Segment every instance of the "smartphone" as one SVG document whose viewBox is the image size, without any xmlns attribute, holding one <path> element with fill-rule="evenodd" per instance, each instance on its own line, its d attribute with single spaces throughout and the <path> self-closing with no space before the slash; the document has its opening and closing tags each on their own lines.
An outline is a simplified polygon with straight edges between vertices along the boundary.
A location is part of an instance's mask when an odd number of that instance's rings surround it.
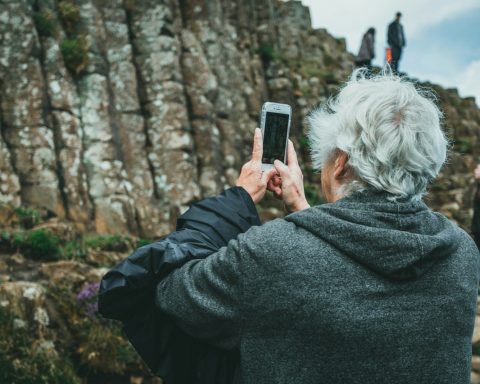
<svg viewBox="0 0 480 384">
<path fill-rule="evenodd" d="M 265 171 L 273 167 L 273 163 L 277 159 L 287 163 L 287 148 L 291 121 L 292 109 L 290 105 L 270 102 L 267 102 L 262 105 L 260 127 L 262 131 L 263 143 L 262 170 Z"/>
</svg>

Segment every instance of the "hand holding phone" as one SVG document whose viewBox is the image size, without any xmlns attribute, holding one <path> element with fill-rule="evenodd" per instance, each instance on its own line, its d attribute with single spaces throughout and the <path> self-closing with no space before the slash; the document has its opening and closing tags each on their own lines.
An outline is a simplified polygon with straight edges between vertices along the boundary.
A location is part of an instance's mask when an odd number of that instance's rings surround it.
<svg viewBox="0 0 480 384">
<path fill-rule="evenodd" d="M 279 160 L 276 160 L 274 166 L 279 175 L 272 177 L 268 183 L 267 189 L 273 192 L 274 196 L 284 202 L 287 211 L 294 212 L 305 209 L 310 207 L 305 196 L 303 181 L 303 175 L 299 165 L 296 153 L 292 142 L 289 139 L 288 144 L 288 156 L 289 162 L 288 166 Z"/>
<path fill-rule="evenodd" d="M 261 130 L 257 128 L 254 135 L 254 140 L 251 160 L 243 165 L 241 171 L 239 178 L 236 183 L 236 185 L 245 189 L 249 194 L 254 202 L 255 203 L 259 202 L 265 195 L 268 182 L 277 172 L 273 167 L 267 171 L 262 172 L 262 156 L 263 152 L 262 145 L 262 135 Z"/>
</svg>

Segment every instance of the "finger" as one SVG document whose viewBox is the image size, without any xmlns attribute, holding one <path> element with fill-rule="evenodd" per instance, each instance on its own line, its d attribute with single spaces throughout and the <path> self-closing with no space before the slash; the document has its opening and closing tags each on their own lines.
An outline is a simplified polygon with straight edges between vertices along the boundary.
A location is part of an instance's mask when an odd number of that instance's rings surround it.
<svg viewBox="0 0 480 384">
<path fill-rule="evenodd" d="M 299 166 L 298 161 L 297 155 L 292 141 L 290 140 L 288 140 L 288 153 L 287 151 L 288 157 L 288 165 L 289 167 L 293 165 L 294 166 Z"/>
<path fill-rule="evenodd" d="M 275 186 L 272 182 L 272 180 L 271 179 L 267 185 L 267 189 L 273 193 L 274 193 L 275 197 L 280 198 L 282 194 L 282 190 L 281 187 L 277 186 Z"/>
<path fill-rule="evenodd" d="M 263 152 L 263 148 L 262 135 L 261 131 L 258 127 L 257 129 L 256 127 L 254 135 L 254 139 L 252 155 L 252 160 L 255 161 L 261 161 Z"/>
<path fill-rule="evenodd" d="M 273 167 L 267 171 L 263 172 L 262 177 L 262 182 L 266 184 L 271 180 L 273 176 L 277 174 L 277 170 Z"/>
<path fill-rule="evenodd" d="M 282 194 L 282 189 L 278 187 L 275 188 L 275 189 L 271 191 L 274 195 L 276 198 L 281 200 L 283 195 Z"/>
<path fill-rule="evenodd" d="M 268 181 L 267 186 L 267 190 L 272 191 L 272 192 L 276 189 L 276 185 L 273 183 L 273 179 L 272 179 Z"/>
<path fill-rule="evenodd" d="M 279 160 L 275 160 L 274 165 L 275 168 L 279 174 L 282 179 L 283 180 L 289 177 L 290 173 L 290 171 L 288 167 L 282 162 Z"/>
<path fill-rule="evenodd" d="M 281 177 L 277 174 L 273 176 L 272 181 L 275 186 L 280 186 L 282 182 L 282 181 Z"/>
</svg>

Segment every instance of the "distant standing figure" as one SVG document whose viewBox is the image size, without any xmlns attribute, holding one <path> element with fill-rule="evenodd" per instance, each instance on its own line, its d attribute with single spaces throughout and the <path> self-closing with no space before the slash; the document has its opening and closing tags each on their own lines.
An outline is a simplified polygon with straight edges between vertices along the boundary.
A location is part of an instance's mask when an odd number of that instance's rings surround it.
<svg viewBox="0 0 480 384">
<path fill-rule="evenodd" d="M 358 55 L 356 59 L 356 64 L 358 68 L 363 66 L 370 67 L 372 59 L 375 57 L 375 49 L 374 45 L 375 41 L 375 28 L 369 28 L 362 38 L 361 46 Z"/>
<path fill-rule="evenodd" d="M 472 233 L 477 246 L 480 250 L 480 163 L 475 170 L 474 176 L 477 182 L 477 186 L 476 191 L 474 198 L 473 208 L 474 210 L 472 225 Z"/>
<path fill-rule="evenodd" d="M 401 57 L 403 47 L 407 44 L 406 43 L 403 27 L 400 23 L 400 21 L 402 14 L 397 11 L 395 20 L 391 23 L 388 28 L 387 41 L 392 51 L 392 59 L 390 64 L 393 71 L 399 73 L 398 64 Z"/>
</svg>

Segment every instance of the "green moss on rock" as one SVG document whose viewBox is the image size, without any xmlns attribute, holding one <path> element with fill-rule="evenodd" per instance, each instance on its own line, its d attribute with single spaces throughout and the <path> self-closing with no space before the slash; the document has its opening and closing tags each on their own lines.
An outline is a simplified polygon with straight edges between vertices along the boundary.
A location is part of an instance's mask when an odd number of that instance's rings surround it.
<svg viewBox="0 0 480 384">
<path fill-rule="evenodd" d="M 88 52 L 87 45 L 84 39 L 80 38 L 69 38 L 71 39 L 66 39 L 61 43 L 60 48 L 64 61 L 66 67 L 70 71 L 75 75 L 79 74 L 87 67 L 88 63 Z"/>
<path fill-rule="evenodd" d="M 13 235 L 13 246 L 20 250 L 22 254 L 33 259 L 54 260 L 58 260 L 60 255 L 60 242 L 59 238 L 48 231 L 43 229 L 17 233 Z"/>
<path fill-rule="evenodd" d="M 132 240 L 129 236 L 115 235 L 99 235 L 97 236 L 90 236 L 86 237 L 85 242 L 86 248 L 90 248 L 97 249 L 105 251 L 122 252 L 126 252 L 131 250 L 131 244 Z"/>
<path fill-rule="evenodd" d="M 71 36 L 75 34 L 77 29 L 78 29 L 78 25 L 80 21 L 80 10 L 79 6 L 70 0 L 60 0 L 58 4 L 58 9 L 59 17 L 67 34 Z"/>
<path fill-rule="evenodd" d="M 83 288 L 75 295 L 70 287 L 63 285 L 52 287 L 48 293 L 55 303 L 62 317 L 67 320 L 69 331 L 76 341 L 76 345 L 67 352 L 79 363 L 79 370 L 82 374 L 107 374 L 122 375 L 129 371 L 148 372 L 138 355 L 128 341 L 123 337 L 120 323 L 102 318 L 96 310 L 96 303 L 97 297 L 96 290 L 91 288 L 95 284 L 90 284 Z"/>
<path fill-rule="evenodd" d="M 63 356 L 60 357 L 54 348 L 50 348 L 51 344 L 44 340 L 43 343 L 38 340 L 33 339 L 32 335 L 27 326 L 21 327 L 15 325 L 15 319 L 8 309 L 0 307 L 0 383 L 31 384 L 80 384 L 81 382 L 74 369 L 70 360 Z"/>
<path fill-rule="evenodd" d="M 48 10 L 43 11 L 35 12 L 33 16 L 34 22 L 39 35 L 46 37 L 55 37 L 58 33 L 56 20 L 54 14 Z"/>
<path fill-rule="evenodd" d="M 33 227 L 41 222 L 41 215 L 39 211 L 33 208 L 27 207 L 19 207 L 14 210 L 17 217 L 19 223 L 23 228 L 28 229 Z"/>
<path fill-rule="evenodd" d="M 272 43 L 265 43 L 263 44 L 256 50 L 265 66 L 269 66 L 270 62 L 275 61 L 280 59 L 280 55 L 275 48 Z"/>
<path fill-rule="evenodd" d="M 61 258 L 67 260 L 84 261 L 86 257 L 86 252 L 85 248 L 81 242 L 77 241 L 67 241 L 61 248 Z"/>
<path fill-rule="evenodd" d="M 153 241 L 149 239 L 143 239 L 141 238 L 137 240 L 136 244 L 136 248 L 137 248 L 147 245 L 151 244 Z"/>
</svg>

